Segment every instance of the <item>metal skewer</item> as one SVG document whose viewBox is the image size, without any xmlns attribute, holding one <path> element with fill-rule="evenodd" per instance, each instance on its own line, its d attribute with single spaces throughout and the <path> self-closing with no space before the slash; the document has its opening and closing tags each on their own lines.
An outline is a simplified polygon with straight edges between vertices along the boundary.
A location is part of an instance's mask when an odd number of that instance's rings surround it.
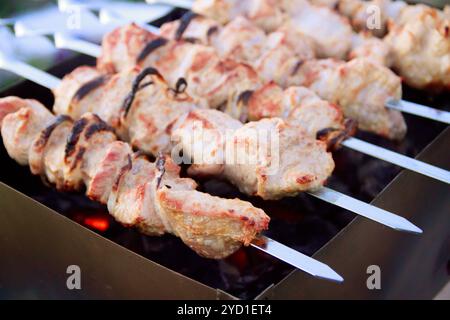
<svg viewBox="0 0 450 320">
<path fill-rule="evenodd" d="M 446 170 L 412 158 L 389 150 L 364 141 L 356 138 L 351 137 L 342 142 L 342 145 L 346 147 L 365 154 L 385 161 L 397 165 L 401 167 L 441 181 L 448 184 L 450 183 L 450 171 Z"/>
<path fill-rule="evenodd" d="M 75 6 L 80 8 L 94 10 L 99 10 L 104 7 L 111 3 L 107 1 L 87 1 L 65 0 L 58 0 L 58 9 L 61 11 L 65 11 Z"/>
<path fill-rule="evenodd" d="M 436 109 L 423 105 L 403 100 L 390 100 L 386 102 L 386 107 L 397 110 L 402 112 L 411 114 L 447 124 L 450 124 L 450 112 L 442 110 Z"/>
<path fill-rule="evenodd" d="M 403 99 L 397 100 L 392 99 L 385 103 L 385 107 L 407 113 L 417 116 L 448 124 L 450 124 L 450 112 L 442 110 L 432 108 L 428 106 L 415 103 L 404 100 Z M 185 0 L 145 0 L 149 4 L 164 4 L 188 10 L 191 10 L 192 8 L 193 1 Z"/>
<path fill-rule="evenodd" d="M 149 4 L 164 4 L 171 5 L 171 6 L 183 9 L 190 10 L 192 9 L 193 1 L 187 0 L 147 0 L 145 1 Z"/>
<path fill-rule="evenodd" d="M 329 280 L 333 280 L 337 282 L 342 282 L 344 279 L 327 265 L 317 260 L 305 255 L 301 254 L 297 251 L 282 244 L 265 236 L 260 236 L 257 240 L 251 243 L 251 246 L 283 261 L 315 277 Z"/>
<path fill-rule="evenodd" d="M 336 191 L 327 187 L 322 187 L 321 189 L 315 192 L 307 192 L 313 196 L 330 203 L 358 214 L 365 217 L 400 231 L 409 231 L 413 233 L 422 233 L 421 229 L 417 227 L 406 219 L 402 217 L 359 200 Z"/>
<path fill-rule="evenodd" d="M 106 25 L 111 24 L 119 26 L 123 25 L 124 20 L 123 16 L 120 15 L 114 11 L 110 10 L 111 9 L 102 8 L 99 12 L 99 19 L 101 23 Z M 145 22 L 146 23 L 139 23 L 135 21 L 132 21 L 137 24 L 141 27 L 155 34 L 159 34 L 160 31 L 158 27 L 152 25 Z"/>
<path fill-rule="evenodd" d="M 40 85 L 48 88 L 52 90 L 57 87 L 60 83 L 60 79 L 52 75 L 42 71 L 28 64 L 12 58 L 7 57 L 0 51 L 0 68 L 5 70 L 16 74 L 22 77 L 30 80 Z"/>
<path fill-rule="evenodd" d="M 86 55 L 98 58 L 101 54 L 102 50 L 101 46 L 92 43 L 87 41 L 81 40 L 71 36 L 69 36 L 63 33 L 58 32 L 54 34 L 54 39 L 55 47 L 61 49 L 65 49 L 73 51 L 82 53 Z"/>
<path fill-rule="evenodd" d="M 288 247 L 270 238 L 263 236 L 261 236 L 254 240 L 250 245 L 293 266 L 294 267 L 314 276 L 315 277 L 342 283 L 344 279 L 329 266 L 302 253 Z M 61 80 L 45 72 L 19 61 L 11 59 L 7 59 L 2 55 L 0 55 L 0 69 L 4 69 L 6 65 L 12 66 L 6 70 L 16 72 L 15 68 L 18 67 L 17 74 L 27 79 L 37 83 L 51 90 L 58 86 L 61 82 Z"/>
<path fill-rule="evenodd" d="M 421 174 L 448 184 L 450 184 L 450 171 L 445 170 L 418 160 L 400 154 L 378 146 L 369 143 L 356 138 L 350 138 L 341 143 L 343 146 L 362 153 L 385 161 L 401 167 Z M 55 47 L 63 49 L 68 49 L 83 53 L 95 57 L 99 57 L 101 52 L 101 47 L 86 41 L 79 40 L 67 35 L 58 33 L 60 34 L 55 34 Z"/>
<path fill-rule="evenodd" d="M 362 216 L 366 217 L 380 223 L 393 228 L 397 230 L 415 233 L 420 233 L 423 231 L 405 219 L 394 214 L 358 200 L 334 190 L 327 188 L 323 188 L 323 190 L 316 192 L 310 194 L 325 201 L 331 203 Z M 45 80 L 42 80 L 38 83 L 45 85 Z M 39 74 L 39 72 L 35 70 L 34 74 Z M 26 73 L 21 75 L 26 77 Z M 40 71 L 40 72 L 45 74 L 45 72 Z"/>
</svg>

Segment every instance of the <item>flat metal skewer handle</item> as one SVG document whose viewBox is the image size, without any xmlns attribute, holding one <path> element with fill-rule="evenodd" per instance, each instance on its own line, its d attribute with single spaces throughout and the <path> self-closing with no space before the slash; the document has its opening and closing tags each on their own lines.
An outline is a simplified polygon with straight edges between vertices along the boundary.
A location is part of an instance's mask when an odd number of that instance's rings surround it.
<svg viewBox="0 0 450 320">
<path fill-rule="evenodd" d="M 172 6 L 178 8 L 189 10 L 191 10 L 193 3 L 193 1 L 187 0 L 147 0 L 145 1 L 149 4 L 164 4 Z"/>
<path fill-rule="evenodd" d="M 326 187 L 322 187 L 321 189 L 315 192 L 308 192 L 313 196 L 327 202 L 348 210 L 377 222 L 385 225 L 397 230 L 415 233 L 422 233 L 422 230 L 406 219 L 402 217 L 380 208 L 374 206 Z"/>
<path fill-rule="evenodd" d="M 403 168 L 407 169 L 443 182 L 449 184 L 450 184 L 450 171 L 426 163 L 390 150 L 372 144 L 356 138 L 351 137 L 342 142 L 342 145 L 348 148 L 388 162 L 399 166 Z"/>
<path fill-rule="evenodd" d="M 58 86 L 61 80 L 50 74 L 32 66 L 28 64 L 15 59 L 6 57 L 0 52 L 0 68 L 5 70 L 16 74 L 22 77 L 32 81 L 40 85 L 48 88 L 52 90 Z"/>
<path fill-rule="evenodd" d="M 386 107 L 397 110 L 402 112 L 411 114 L 429 119 L 447 124 L 450 124 L 450 112 L 442 110 L 436 109 L 423 105 L 403 100 L 388 100 L 386 103 Z"/>
<path fill-rule="evenodd" d="M 122 16 L 119 16 L 116 12 L 109 9 L 106 9 L 102 8 L 99 13 L 99 19 L 101 23 L 106 25 L 110 24 L 119 26 L 123 25 L 124 22 L 133 22 L 137 24 L 141 27 L 155 34 L 159 34 L 161 30 L 157 27 L 150 24 L 144 23 L 139 23 L 132 20 L 127 19 Z"/>
<path fill-rule="evenodd" d="M 321 278 L 338 282 L 342 282 L 344 279 L 329 266 L 319 261 L 301 253 L 276 241 L 264 236 L 261 236 L 250 245 L 293 266 L 315 277 Z"/>
<path fill-rule="evenodd" d="M 82 53 L 96 58 L 100 57 L 102 51 L 101 46 L 94 44 L 90 42 L 78 39 L 63 33 L 54 33 L 54 39 L 55 47 L 61 49 L 66 49 Z"/>
</svg>

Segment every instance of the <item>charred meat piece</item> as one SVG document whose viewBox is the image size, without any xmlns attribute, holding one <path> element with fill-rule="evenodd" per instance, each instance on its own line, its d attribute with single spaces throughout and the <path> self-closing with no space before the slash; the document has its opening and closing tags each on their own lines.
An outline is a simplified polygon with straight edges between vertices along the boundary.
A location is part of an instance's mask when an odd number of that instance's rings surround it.
<svg viewBox="0 0 450 320">
<path fill-rule="evenodd" d="M 291 85 L 300 85 L 310 88 L 322 98 L 341 107 L 345 116 L 358 122 L 358 128 L 395 140 L 401 140 L 406 133 L 406 126 L 403 116 L 399 111 L 388 109 L 383 105 L 389 99 L 400 99 L 402 90 L 400 79 L 391 71 L 386 68 L 381 68 L 378 64 L 366 59 L 356 59 L 346 63 L 329 60 L 313 60 L 305 62 L 291 79 Z"/>
<path fill-rule="evenodd" d="M 77 119 L 78 118 L 85 113 L 93 111 L 93 107 L 99 103 L 103 91 L 103 87 L 108 80 L 108 76 L 101 74 L 96 68 L 87 66 L 82 66 L 77 68 L 63 78 L 60 86 L 59 86 L 53 91 L 55 98 L 54 111 L 59 114 L 65 114 Z"/>
<path fill-rule="evenodd" d="M 324 143 L 278 118 L 264 119 L 243 125 L 231 118 L 227 119 L 224 115 L 215 110 L 204 110 L 206 112 L 192 111 L 174 135 L 183 144 L 183 151 L 193 159 L 193 165 L 189 172 L 194 175 L 209 175 L 222 176 L 234 184 L 244 193 L 266 199 L 277 199 L 287 196 L 293 196 L 303 191 L 320 189 L 326 181 L 334 169 L 334 162 Z"/>
<path fill-rule="evenodd" d="M 392 23 L 388 34 L 384 40 L 390 46 L 393 57 L 393 67 L 402 77 L 405 82 L 412 87 L 420 89 L 443 90 L 450 90 L 450 20 L 442 11 L 423 5 L 417 5 L 413 6 L 408 6 L 402 10 L 398 22 Z"/>
</svg>

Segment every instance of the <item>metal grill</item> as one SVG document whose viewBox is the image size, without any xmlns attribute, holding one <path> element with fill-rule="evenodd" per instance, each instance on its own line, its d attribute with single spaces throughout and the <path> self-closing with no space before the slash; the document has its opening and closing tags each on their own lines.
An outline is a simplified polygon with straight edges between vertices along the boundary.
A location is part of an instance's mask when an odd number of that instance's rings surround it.
<svg viewBox="0 0 450 320">
<path fill-rule="evenodd" d="M 349 285 L 330 284 L 307 278 L 290 266 L 251 248 L 244 248 L 225 260 L 215 261 L 200 258 L 177 239 L 170 236 L 155 238 L 146 237 L 133 230 L 124 229 L 112 220 L 105 208 L 91 202 L 79 195 L 58 193 L 50 188 L 42 186 L 42 182 L 14 163 L 2 149 L 2 163 L 6 169 L 2 171 L 1 181 L 26 194 L 60 213 L 150 260 L 212 288 L 220 290 L 238 298 L 275 297 L 338 297 L 349 287 L 354 286 L 354 279 L 361 278 L 362 263 L 374 259 L 381 259 L 380 264 L 386 263 L 388 270 L 398 277 L 405 266 L 400 261 L 406 252 L 423 254 L 423 241 L 431 236 L 425 234 L 418 239 L 413 235 L 398 234 L 372 222 L 358 218 L 338 206 L 331 205 L 307 195 L 303 195 L 295 198 L 269 202 L 244 196 L 229 184 L 213 180 L 203 181 L 200 188 L 206 192 L 224 197 L 238 197 L 250 201 L 270 214 L 272 218 L 270 229 L 267 235 L 301 252 L 319 257 L 351 279 Z M 369 202 L 376 198 L 376 206 L 395 212 L 409 214 L 408 218 L 420 226 L 434 226 L 442 223 L 443 214 L 449 206 L 448 185 L 411 172 L 404 172 L 398 176 L 400 168 L 355 151 L 343 149 L 334 154 L 337 168 L 328 186 L 357 199 Z M 394 143 L 366 133 L 358 133 L 357 138 L 411 157 L 415 156 L 428 145 L 428 149 L 423 152 L 422 160 L 448 170 L 449 157 L 445 151 L 448 146 L 448 131 L 445 124 L 405 114 L 409 130 L 407 138 L 401 143 Z M 38 98 L 46 105 L 52 105 L 52 98 L 48 91 L 30 82 L 26 82 L 1 94 Z M 447 95 L 431 96 L 408 88 L 403 96 L 406 100 L 450 110 Z M 59 77 L 82 63 L 94 64 L 94 59 L 83 57 L 68 62 L 50 71 Z M 388 286 L 395 289 L 383 291 L 384 297 L 396 297 L 402 289 L 404 294 L 408 278 L 405 274 L 401 280 L 392 279 Z M 432 292 L 445 277 L 441 276 L 430 284 L 422 293 Z M 348 255 L 347 249 L 360 249 L 372 249 L 374 254 L 363 253 Z M 431 269 L 431 262 L 422 264 L 415 258 L 413 269 Z M 384 256 L 371 239 L 390 249 Z M 85 42 L 72 47 L 65 42 L 65 47 L 71 49 L 87 48 Z M 162 21 L 168 21 L 181 15 L 182 11 L 176 11 Z M 445 239 L 431 246 L 437 250 L 445 247 Z M 352 290 L 349 296 L 361 294 L 363 290 L 359 287 Z M 96 55 L 94 46 L 90 46 L 84 53 Z M 432 232 L 443 239 L 448 231 Z M 419 291 L 415 286 L 410 294 L 420 296 Z M 59 39 L 59 45 L 64 47 L 64 41 L 64 37 Z M 424 219 L 431 210 L 431 221 Z M 448 254 L 440 253 L 439 258 L 448 258 Z M 300 287 L 309 289 L 300 292 L 294 288 Z M 412 198 L 413 204 L 404 202 Z M 433 205 L 426 203 L 433 198 Z M 355 263 L 351 263 L 350 257 L 355 258 Z M 173 274 L 172 282 L 179 275 Z M 38 79 L 42 79 L 42 74 L 37 74 Z M 414 198 L 418 194 L 427 196 Z M 440 134 L 439 138 L 429 145 Z"/>
</svg>

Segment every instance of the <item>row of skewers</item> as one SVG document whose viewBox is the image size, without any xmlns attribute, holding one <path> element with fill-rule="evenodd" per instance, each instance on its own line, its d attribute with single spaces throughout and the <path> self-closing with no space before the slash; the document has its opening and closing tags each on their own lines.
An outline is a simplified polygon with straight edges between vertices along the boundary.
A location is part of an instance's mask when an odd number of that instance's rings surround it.
<svg viewBox="0 0 450 320">
<path fill-rule="evenodd" d="M 201 255 L 213 258 L 221 258 L 232 253 L 243 244 L 248 245 L 267 226 L 269 217 L 245 201 L 221 199 L 196 191 L 194 180 L 179 177 L 179 168 L 167 155 L 174 147 L 173 141 L 180 143 L 183 155 L 194 161 L 188 172 L 193 176 L 213 176 L 225 178 L 237 186 L 244 193 L 268 199 L 276 199 L 306 191 L 320 193 L 327 189 L 322 187 L 334 168 L 330 151 L 353 133 L 353 122 L 345 119 L 349 112 L 319 97 L 319 84 L 334 72 L 341 74 L 346 68 L 329 67 L 322 61 L 313 61 L 305 78 L 325 69 L 316 86 L 293 87 L 263 76 L 245 62 L 225 56 L 210 43 L 198 44 L 197 40 L 182 38 L 198 19 L 201 27 L 204 18 L 189 14 L 180 22 L 167 25 L 162 28 L 171 40 L 154 34 L 134 24 L 122 27 L 105 36 L 98 68 L 78 67 L 54 88 L 55 99 L 54 112 L 65 116 L 42 115 L 46 113 L 37 102 L 11 98 L 3 99 L 0 108 L 2 116 L 2 135 L 9 154 L 21 164 L 30 164 L 33 173 L 42 175 L 62 189 L 78 190 L 86 184 L 88 197 L 107 204 L 111 214 L 124 225 L 135 225 L 148 234 L 174 233 Z M 260 129 L 276 132 L 280 138 L 280 166 L 274 175 L 265 174 L 270 158 L 253 165 L 232 164 L 222 151 L 228 140 L 236 143 L 238 153 L 248 153 L 248 145 L 258 143 L 250 139 L 249 131 Z M 356 110 L 354 118 L 368 124 L 364 129 L 398 140 L 404 135 L 401 114 L 384 108 L 381 98 L 381 108 Z M 153 164 L 138 154 L 133 154 L 129 145 L 117 141 L 113 131 L 123 140 L 129 141 L 132 146 L 156 157 L 157 161 Z M 190 141 L 199 123 L 207 132 L 202 141 Z M 200 152 L 213 155 L 214 164 L 203 163 L 194 156 Z M 355 59 L 377 68 L 378 64 L 368 60 Z M 232 136 L 225 138 L 225 130 L 231 130 Z M 297 71 L 304 67 L 302 62 Z"/>
<path fill-rule="evenodd" d="M 300 50 L 307 56 L 312 45 L 316 58 L 325 58 L 344 59 L 355 57 L 368 57 L 374 61 L 396 70 L 408 85 L 420 89 L 450 90 L 450 63 L 449 59 L 450 45 L 450 5 L 442 11 L 423 4 L 409 5 L 403 1 L 381 0 L 295 0 L 291 1 L 257 0 L 242 1 L 230 0 L 204 0 L 188 1 L 172 0 L 150 1 L 178 5 L 203 16 L 212 24 L 215 22 L 226 29 L 228 24 L 236 25 L 235 19 L 250 21 L 255 27 L 269 35 L 275 32 L 286 30 L 295 33 L 300 42 L 311 42 Z M 194 38 L 208 41 L 200 34 L 205 30 L 192 28 L 188 34 Z M 233 34 L 233 37 L 249 41 L 248 35 Z M 253 35 L 254 47 L 260 45 L 257 33 Z"/>
</svg>

